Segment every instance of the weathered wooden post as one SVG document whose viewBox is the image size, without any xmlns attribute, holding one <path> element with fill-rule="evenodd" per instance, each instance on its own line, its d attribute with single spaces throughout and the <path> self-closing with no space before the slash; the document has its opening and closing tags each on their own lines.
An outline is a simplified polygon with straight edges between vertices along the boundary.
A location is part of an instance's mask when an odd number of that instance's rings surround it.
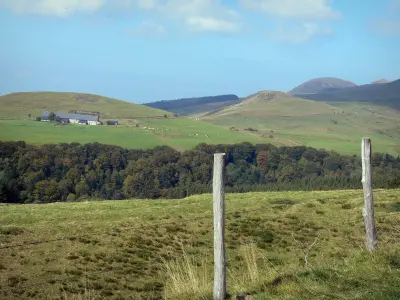
<svg viewBox="0 0 400 300">
<path fill-rule="evenodd" d="M 361 146 L 362 150 L 362 180 L 364 195 L 364 203 L 363 214 L 366 232 L 366 245 L 368 250 L 372 251 L 376 249 L 377 245 L 378 236 L 374 218 L 374 206 L 372 184 L 371 159 L 371 140 L 368 138 L 363 138 Z"/>
<path fill-rule="evenodd" d="M 214 277 L 213 298 L 216 300 L 224 300 L 226 296 L 226 269 L 225 246 L 224 232 L 225 222 L 225 207 L 224 184 L 224 159 L 225 153 L 216 153 L 214 156 L 213 183 L 213 203 L 214 225 Z"/>
</svg>

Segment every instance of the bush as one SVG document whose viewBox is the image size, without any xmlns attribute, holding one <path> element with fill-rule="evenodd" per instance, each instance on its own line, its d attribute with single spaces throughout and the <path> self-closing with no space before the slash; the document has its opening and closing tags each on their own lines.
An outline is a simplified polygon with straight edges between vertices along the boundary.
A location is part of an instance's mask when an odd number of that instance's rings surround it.
<svg viewBox="0 0 400 300">
<path fill-rule="evenodd" d="M 39 115 L 37 118 L 36 116 L 36 121 L 41 121 L 41 117 Z"/>
<path fill-rule="evenodd" d="M 66 201 L 68 202 L 72 202 L 76 200 L 76 195 L 72 193 L 70 193 L 67 197 Z"/>
<path fill-rule="evenodd" d="M 253 132 L 259 131 L 258 130 L 250 127 L 243 130 Z"/>
<path fill-rule="evenodd" d="M 53 122 L 54 121 L 55 121 L 57 116 L 56 115 L 54 112 L 50 112 L 49 116 L 48 117 L 49 120 Z"/>
</svg>

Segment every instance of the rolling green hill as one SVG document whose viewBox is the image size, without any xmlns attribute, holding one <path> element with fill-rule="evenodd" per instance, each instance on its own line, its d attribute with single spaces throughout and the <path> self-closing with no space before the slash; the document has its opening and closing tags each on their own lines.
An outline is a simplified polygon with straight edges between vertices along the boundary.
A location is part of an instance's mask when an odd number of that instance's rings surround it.
<svg viewBox="0 0 400 300">
<path fill-rule="evenodd" d="M 0 206 L 0 299 L 183 299 L 212 299 L 213 267 L 212 195 L 201 195 L 179 200 L 140 200 Z M 375 214 L 379 238 L 377 251 L 371 255 L 365 249 L 365 231 L 362 216 L 363 194 L 362 190 L 323 192 L 284 192 L 228 194 L 226 202 L 227 289 L 233 300 L 240 293 L 252 293 L 255 300 L 341 299 L 386 300 L 398 300 L 400 271 L 400 213 L 399 190 L 374 190 Z"/>
<path fill-rule="evenodd" d="M 84 143 L 95 142 L 117 145 L 128 148 L 150 148 L 161 145 L 168 145 L 180 150 L 190 149 L 202 142 L 218 144 L 223 143 L 229 144 L 239 142 L 247 141 L 255 143 L 264 141 L 261 137 L 246 133 L 232 132 L 227 129 L 206 122 L 198 121 L 183 117 L 171 118 L 172 113 L 146 106 L 90 94 L 45 92 L 34 92 L 30 93 L 18 93 L 0 96 L 0 140 L 4 141 L 13 140 L 23 140 L 29 143 L 38 145 L 47 143 L 74 142 Z M 60 111 L 79 110 L 100 112 L 100 120 L 118 119 L 122 125 L 117 127 L 99 126 L 57 125 L 51 123 L 37 122 L 33 120 L 35 116 L 40 116 L 44 110 L 51 111 Z M 31 120 L 27 120 L 28 114 L 32 115 Z"/>
<path fill-rule="evenodd" d="M 256 118 L 278 116 L 290 116 L 330 114 L 341 111 L 338 108 L 322 103 L 296 98 L 286 93 L 275 91 L 262 91 L 243 99 L 240 103 L 226 107 L 213 113 L 206 114 L 208 119 L 217 119 L 234 118 L 238 116 L 254 117 Z"/>
<path fill-rule="evenodd" d="M 170 114 L 164 111 L 137 104 L 109 98 L 97 95 L 78 93 L 52 92 L 26 92 L 22 93 L 16 93 L 0 96 L 0 119 L 16 119 L 27 118 L 29 113 L 33 118 L 41 115 L 43 111 L 62 111 L 67 112 L 71 110 L 93 111 L 100 112 L 100 119 L 132 119 L 136 117 L 145 116 L 149 117 L 156 116 L 164 116 L 165 113 Z"/>
<path fill-rule="evenodd" d="M 400 111 L 386 106 L 382 106 L 371 103 L 349 102 L 328 102 L 305 100 L 294 97 L 285 93 L 264 91 L 256 94 L 245 99 L 239 104 L 228 107 L 218 111 L 202 115 L 203 120 L 226 127 L 233 127 L 237 130 L 251 132 L 264 138 L 270 143 L 277 145 L 303 145 L 328 149 L 350 154 L 358 154 L 360 150 L 360 141 L 363 136 L 368 136 L 372 138 L 375 151 L 386 152 L 396 155 L 400 154 Z"/>
<path fill-rule="evenodd" d="M 372 138 L 375 151 L 390 153 L 397 156 L 400 151 L 400 111 L 373 103 L 347 102 L 324 102 L 298 98 L 286 93 L 274 91 L 263 91 L 243 99 L 238 103 L 195 115 L 191 118 L 182 117 L 172 118 L 171 113 L 145 106 L 94 95 L 71 93 L 38 92 L 34 93 L 19 93 L 1 96 L 0 101 L 0 140 L 24 140 L 29 143 L 36 144 L 67 142 L 98 142 L 117 145 L 129 148 L 149 148 L 160 145 L 168 145 L 180 150 L 189 149 L 202 142 L 211 144 L 234 143 L 245 141 L 253 143 L 271 143 L 279 146 L 286 145 L 303 145 L 327 149 L 349 154 L 359 154 L 360 140 L 364 135 Z M 26 120 L 30 114 L 34 117 L 41 114 L 43 110 L 65 111 L 76 110 L 99 111 L 102 119 L 118 118 L 123 125 L 111 128 L 106 126 L 94 127 L 85 127 L 73 125 L 59 126 Z M 167 114 L 168 118 L 151 118 L 163 116 Z"/>
</svg>

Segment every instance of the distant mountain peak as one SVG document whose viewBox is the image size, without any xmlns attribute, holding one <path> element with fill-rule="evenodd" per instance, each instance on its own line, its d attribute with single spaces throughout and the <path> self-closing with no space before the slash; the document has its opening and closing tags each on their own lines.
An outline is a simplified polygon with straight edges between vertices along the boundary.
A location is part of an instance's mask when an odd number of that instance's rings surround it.
<svg viewBox="0 0 400 300">
<path fill-rule="evenodd" d="M 382 84 L 389 83 L 391 82 L 385 79 L 380 79 L 375 81 L 374 81 L 370 84 Z"/>
<path fill-rule="evenodd" d="M 294 95 L 299 94 L 297 95 L 304 94 L 311 94 L 318 93 L 325 90 L 330 89 L 336 89 L 352 87 L 358 86 L 355 83 L 341 79 L 332 77 L 322 77 L 320 78 L 315 78 L 305 82 L 294 88 L 289 93 Z"/>
</svg>

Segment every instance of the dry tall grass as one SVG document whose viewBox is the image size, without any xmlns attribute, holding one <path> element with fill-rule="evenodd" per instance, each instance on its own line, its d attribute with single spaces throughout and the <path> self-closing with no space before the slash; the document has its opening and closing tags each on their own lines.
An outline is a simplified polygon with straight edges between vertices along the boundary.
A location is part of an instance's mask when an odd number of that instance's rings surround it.
<svg viewBox="0 0 400 300">
<path fill-rule="evenodd" d="M 209 258 L 204 256 L 198 263 L 183 250 L 182 256 L 171 261 L 164 261 L 165 269 L 164 271 L 167 278 L 164 290 L 164 299 L 201 299 L 205 295 L 209 295 L 212 288 L 212 271 L 210 267 Z"/>
</svg>

